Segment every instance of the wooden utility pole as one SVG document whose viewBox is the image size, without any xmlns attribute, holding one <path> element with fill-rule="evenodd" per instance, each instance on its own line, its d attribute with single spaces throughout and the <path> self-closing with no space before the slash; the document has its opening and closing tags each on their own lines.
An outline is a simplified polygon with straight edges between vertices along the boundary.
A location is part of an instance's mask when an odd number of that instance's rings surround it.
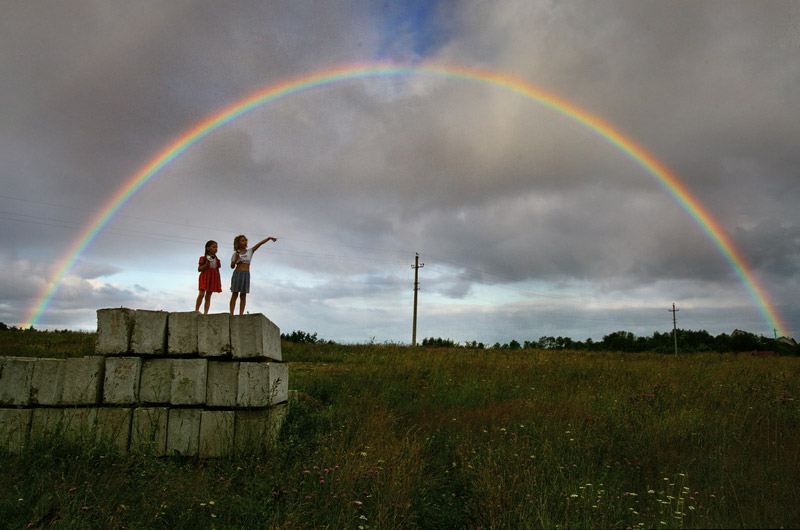
<svg viewBox="0 0 800 530">
<path fill-rule="evenodd" d="M 417 315 L 417 302 L 418 296 L 417 294 L 419 289 L 418 272 L 419 268 L 424 267 L 424 264 L 419 264 L 419 255 L 417 252 L 415 258 L 415 264 L 411 267 L 415 269 L 414 292 L 413 318 L 412 337 L 412 346 L 416 346 L 416 337 Z"/>
<path fill-rule="evenodd" d="M 676 313 L 680 310 L 675 308 L 675 303 L 672 304 L 672 309 L 667 310 L 673 313 L 673 325 L 674 347 L 674 351 L 676 355 L 678 353 L 677 344 L 677 336 L 676 317 Z"/>
</svg>

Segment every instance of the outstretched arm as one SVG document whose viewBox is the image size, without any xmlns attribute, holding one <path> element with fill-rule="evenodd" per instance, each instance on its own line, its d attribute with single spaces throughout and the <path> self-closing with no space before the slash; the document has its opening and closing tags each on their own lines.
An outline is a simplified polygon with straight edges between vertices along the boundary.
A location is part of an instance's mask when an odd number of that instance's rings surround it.
<svg viewBox="0 0 800 530">
<path fill-rule="evenodd" d="M 255 244 L 252 248 L 253 252 L 254 252 L 265 243 L 269 241 L 277 242 L 277 238 L 273 237 L 268 237 Z"/>
</svg>

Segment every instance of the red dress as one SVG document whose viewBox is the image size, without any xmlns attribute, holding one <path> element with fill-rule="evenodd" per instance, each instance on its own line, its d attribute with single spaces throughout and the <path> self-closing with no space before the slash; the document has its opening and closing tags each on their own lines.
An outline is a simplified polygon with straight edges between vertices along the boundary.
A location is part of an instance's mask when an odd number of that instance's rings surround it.
<svg viewBox="0 0 800 530">
<path fill-rule="evenodd" d="M 220 259 L 216 258 L 211 262 L 210 266 L 201 272 L 199 278 L 199 290 L 214 292 L 222 292 L 221 280 L 219 271 L 220 263 Z M 206 256 L 201 256 L 199 260 L 199 265 L 203 265 L 207 260 Z"/>
</svg>

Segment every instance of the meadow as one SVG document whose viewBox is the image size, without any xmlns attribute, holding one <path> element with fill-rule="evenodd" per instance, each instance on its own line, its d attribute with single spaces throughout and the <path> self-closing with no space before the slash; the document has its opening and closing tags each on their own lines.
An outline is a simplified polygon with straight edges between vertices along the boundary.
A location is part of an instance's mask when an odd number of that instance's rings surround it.
<svg viewBox="0 0 800 530">
<path fill-rule="evenodd" d="M 283 357 L 290 362 L 290 388 L 299 391 L 274 450 L 224 459 L 119 457 L 101 446 L 76 447 L 59 440 L 39 440 L 20 455 L 0 454 L 0 524 L 8 528 L 176 528 L 359 529 L 655 528 L 800 528 L 800 357 L 762 357 L 721 353 L 667 354 L 525 350 L 481 350 L 374 345 L 304 344 L 283 343 Z M 63 343 L 67 356 L 76 353 Z"/>
</svg>

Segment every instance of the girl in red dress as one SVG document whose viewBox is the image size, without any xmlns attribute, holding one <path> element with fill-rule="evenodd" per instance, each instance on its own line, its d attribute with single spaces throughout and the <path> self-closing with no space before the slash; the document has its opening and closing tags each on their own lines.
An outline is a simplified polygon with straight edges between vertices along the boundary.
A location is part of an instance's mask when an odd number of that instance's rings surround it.
<svg viewBox="0 0 800 530">
<path fill-rule="evenodd" d="M 211 240 L 206 243 L 205 251 L 205 255 L 200 257 L 198 269 L 200 273 L 199 280 L 199 293 L 196 302 L 196 307 L 195 311 L 199 311 L 202 299 L 205 299 L 204 310 L 204 314 L 208 313 L 210 306 L 210 300 L 213 292 L 221 293 L 222 289 L 219 270 L 220 266 L 220 262 L 216 255 L 218 249 L 218 245 L 215 241 Z"/>
</svg>

